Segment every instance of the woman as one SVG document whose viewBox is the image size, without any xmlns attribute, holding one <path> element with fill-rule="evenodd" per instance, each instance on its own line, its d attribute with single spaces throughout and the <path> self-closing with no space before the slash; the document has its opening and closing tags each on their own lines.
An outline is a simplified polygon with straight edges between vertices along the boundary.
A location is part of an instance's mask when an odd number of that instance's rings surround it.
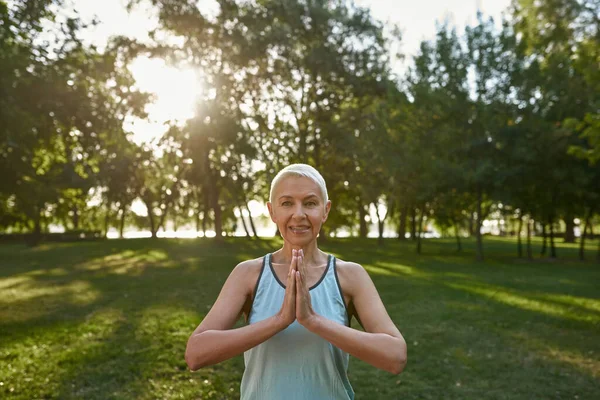
<svg viewBox="0 0 600 400">
<path fill-rule="evenodd" d="M 280 171 L 272 181 L 268 208 L 272 221 L 276 223 L 284 242 L 282 249 L 264 257 L 239 263 L 229 276 L 212 308 L 190 337 L 186 348 L 186 362 L 192 370 L 221 362 L 244 352 L 245 370 L 241 385 L 241 398 L 262 400 L 277 399 L 294 400 L 354 399 L 354 393 L 347 376 L 348 353 L 378 368 L 397 374 L 402 371 L 406 363 L 406 343 L 387 313 L 372 281 L 363 267 L 355 263 L 340 260 L 321 251 L 317 245 L 317 236 L 331 208 L 324 179 L 317 170 L 307 164 L 293 164 Z M 242 312 L 249 325 L 236 329 L 231 329 Z M 355 316 L 365 331 L 350 329 L 350 319 Z"/>
</svg>

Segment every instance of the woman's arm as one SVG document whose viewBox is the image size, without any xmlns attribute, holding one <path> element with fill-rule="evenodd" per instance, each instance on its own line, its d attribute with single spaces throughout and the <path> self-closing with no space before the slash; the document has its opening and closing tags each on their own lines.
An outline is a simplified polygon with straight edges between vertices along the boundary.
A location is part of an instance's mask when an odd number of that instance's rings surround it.
<svg viewBox="0 0 600 400">
<path fill-rule="evenodd" d="M 407 363 L 407 348 L 405 340 L 390 318 L 370 277 L 363 267 L 355 263 L 343 262 L 343 268 L 338 268 L 338 274 L 342 288 L 349 296 L 364 328 L 364 332 L 334 322 L 313 312 L 309 314 L 305 320 L 298 319 L 307 329 L 320 336 L 342 350 L 376 367 L 395 374 L 401 373 Z M 300 273 L 297 283 L 299 294 L 304 291 L 304 296 L 311 296 L 303 285 L 298 285 L 302 280 Z M 303 314 L 297 310 L 297 317 Z"/>
<path fill-rule="evenodd" d="M 205 366 L 212 365 L 231 358 L 260 344 L 285 328 L 295 320 L 295 285 L 288 279 L 289 294 L 287 289 L 281 311 L 274 316 L 254 324 L 235 329 L 231 329 L 239 316 L 246 301 L 252 295 L 251 290 L 255 285 L 258 274 L 255 267 L 258 260 L 252 260 L 240 264 L 233 270 L 223 287 L 214 305 L 201 323 L 195 330 L 189 339 L 186 348 L 185 359 L 189 368 L 194 371 Z M 290 271 L 295 264 L 291 264 Z M 288 276 L 294 276 L 290 272 Z"/>
</svg>

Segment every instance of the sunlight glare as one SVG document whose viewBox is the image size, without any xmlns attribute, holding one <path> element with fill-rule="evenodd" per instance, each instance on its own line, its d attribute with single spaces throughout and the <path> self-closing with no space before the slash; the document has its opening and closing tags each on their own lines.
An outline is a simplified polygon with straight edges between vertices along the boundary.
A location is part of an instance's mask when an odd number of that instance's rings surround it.
<svg viewBox="0 0 600 400">
<path fill-rule="evenodd" d="M 248 207 L 250 210 L 252 217 L 256 217 L 260 215 L 269 216 L 269 213 L 266 204 L 258 201 L 256 200 L 250 200 L 248 204 Z"/>
<path fill-rule="evenodd" d="M 133 140 L 138 143 L 149 142 L 163 134 L 167 128 L 165 122 L 170 121 L 183 122 L 194 115 L 197 100 L 202 90 L 197 71 L 190 69 L 182 69 L 171 66 L 161 59 L 153 59 L 141 57 L 134 61 L 129 68 L 136 80 L 136 84 L 139 89 L 154 94 L 154 101 L 145 107 L 149 115 L 149 121 L 135 119 L 131 124 L 131 129 L 134 133 Z"/>
</svg>

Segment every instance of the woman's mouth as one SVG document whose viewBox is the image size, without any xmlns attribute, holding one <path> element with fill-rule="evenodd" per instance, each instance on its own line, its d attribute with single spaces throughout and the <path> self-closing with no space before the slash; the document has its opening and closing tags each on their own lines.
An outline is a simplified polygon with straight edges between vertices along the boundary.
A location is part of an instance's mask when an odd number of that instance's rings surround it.
<svg viewBox="0 0 600 400">
<path fill-rule="evenodd" d="M 295 234 L 301 234 L 306 233 L 310 231 L 310 227 L 306 226 L 293 226 L 288 228 Z"/>
</svg>

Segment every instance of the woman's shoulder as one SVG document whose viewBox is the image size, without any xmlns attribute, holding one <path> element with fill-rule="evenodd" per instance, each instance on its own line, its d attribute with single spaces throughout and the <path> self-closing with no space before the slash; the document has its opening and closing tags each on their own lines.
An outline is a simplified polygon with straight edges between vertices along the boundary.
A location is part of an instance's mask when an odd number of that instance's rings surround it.
<svg viewBox="0 0 600 400">
<path fill-rule="evenodd" d="M 230 274 L 228 281 L 233 285 L 239 288 L 243 288 L 243 290 L 249 294 L 253 291 L 262 268 L 264 256 L 257 258 L 243 261 L 237 264 Z"/>
<path fill-rule="evenodd" d="M 257 258 L 243 261 L 236 265 L 234 272 L 238 274 L 248 275 L 249 274 L 258 274 L 262 268 L 264 260 L 264 256 L 262 256 Z"/>
<path fill-rule="evenodd" d="M 346 291 L 352 292 L 354 288 L 362 283 L 366 280 L 370 279 L 368 274 L 364 267 L 358 263 L 349 261 L 342 260 L 336 257 L 336 269 L 342 288 Z"/>
<path fill-rule="evenodd" d="M 338 271 L 338 273 L 350 273 L 359 271 L 364 270 L 364 267 L 356 262 L 346 261 L 336 257 L 335 262 L 336 260 L 336 268 Z"/>
</svg>

